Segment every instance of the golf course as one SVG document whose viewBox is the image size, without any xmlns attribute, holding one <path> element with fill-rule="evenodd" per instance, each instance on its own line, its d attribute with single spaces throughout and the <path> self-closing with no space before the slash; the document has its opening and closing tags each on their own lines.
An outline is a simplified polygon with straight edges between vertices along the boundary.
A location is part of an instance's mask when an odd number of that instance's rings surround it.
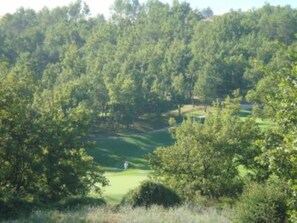
<svg viewBox="0 0 297 223">
<path fill-rule="evenodd" d="M 122 0 L 102 1 L 60 0 L 56 6 L 44 2 L 37 8 L 23 0 L 13 11 L 1 7 L 0 22 L 0 222 L 19 222 L 68 223 L 85 222 L 126 223 L 130 222 L 153 223 L 173 222 L 268 223 L 297 223 L 297 38 L 297 5 L 285 0 L 281 2 L 268 1 L 244 7 L 238 3 L 228 6 L 224 12 L 213 11 L 210 7 L 193 1 L 165 0 Z M 93 9 L 104 9 L 103 3 L 110 4 L 108 14 L 94 13 Z M 7 6 L 14 5 L 8 1 Z"/>
<path fill-rule="evenodd" d="M 163 114 L 158 117 L 150 118 L 145 117 L 141 123 L 136 123 L 137 129 L 132 130 L 132 133 L 125 133 L 114 136 L 114 135 L 102 137 L 92 137 L 95 142 L 94 147 L 88 150 L 88 154 L 92 156 L 96 162 L 102 167 L 105 172 L 105 175 L 109 181 L 109 185 L 103 188 L 103 197 L 108 204 L 114 205 L 119 204 L 124 195 L 130 190 L 135 188 L 143 181 L 149 178 L 150 169 L 148 165 L 147 155 L 157 147 L 170 145 L 174 143 L 174 142 L 168 129 L 168 124 L 169 117 L 177 117 L 179 112 L 180 112 L 183 117 L 194 115 L 205 115 L 206 113 L 203 106 L 184 105 L 179 109 L 173 110 Z M 124 161 L 128 161 L 129 165 L 127 170 L 124 170 Z M 250 110 L 245 115 L 250 115 Z M 142 131 L 136 131 L 140 129 L 142 129 Z"/>
<path fill-rule="evenodd" d="M 103 198 L 110 204 L 118 204 L 126 193 L 130 190 L 138 186 L 140 182 L 148 178 L 150 170 L 145 156 L 159 146 L 164 146 L 172 144 L 173 140 L 170 135 L 167 129 L 163 129 L 160 131 L 151 131 L 147 133 L 143 133 L 129 136 L 111 137 L 102 138 L 97 141 L 94 148 L 88 150 L 89 154 L 94 157 L 95 161 L 100 164 L 105 171 L 105 175 L 109 181 L 109 185 L 103 189 Z M 124 162 L 127 161 L 129 165 L 127 170 L 124 170 Z"/>
<path fill-rule="evenodd" d="M 174 142 L 167 128 L 162 127 L 161 129 L 151 130 L 147 132 L 117 136 L 108 136 L 97 139 L 94 148 L 88 150 L 88 152 L 98 164 L 100 164 L 105 172 L 105 175 L 109 181 L 109 185 L 103 188 L 103 197 L 108 204 L 115 205 L 120 203 L 124 195 L 130 190 L 135 188 L 143 181 L 149 178 L 150 169 L 148 165 L 147 155 L 157 147 L 170 145 Z M 198 106 L 186 105 L 182 107 L 181 112 L 182 116 L 186 117 L 193 116 L 205 115 L 206 113 L 203 106 Z M 262 128 L 267 128 L 267 125 L 271 127 L 272 123 L 268 120 L 257 119 L 258 125 Z M 251 114 L 251 110 L 242 109 L 240 113 L 241 120 L 247 119 Z M 124 170 L 124 161 L 128 161 L 129 165 L 128 169 Z M 168 113 L 172 115 L 177 115 L 178 110 L 174 110 Z M 213 107 L 208 107 L 208 111 L 212 111 Z"/>
</svg>

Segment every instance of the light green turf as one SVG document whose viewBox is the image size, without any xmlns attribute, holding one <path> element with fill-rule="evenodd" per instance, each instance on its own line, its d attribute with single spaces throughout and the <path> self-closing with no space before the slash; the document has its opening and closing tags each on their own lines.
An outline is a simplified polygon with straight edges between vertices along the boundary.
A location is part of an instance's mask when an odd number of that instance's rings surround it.
<svg viewBox="0 0 297 223">
<path fill-rule="evenodd" d="M 110 137 L 98 139 L 97 140 L 94 148 L 88 150 L 88 152 L 101 167 L 107 172 L 105 174 L 111 185 L 104 188 L 103 196 L 107 203 L 113 205 L 119 203 L 124 195 L 130 190 L 138 186 L 140 182 L 146 179 L 150 170 L 147 161 L 147 154 L 153 151 L 156 147 L 169 145 L 173 143 L 173 140 L 167 130 L 160 131 L 127 136 L 119 137 Z M 123 167 L 124 161 L 128 161 L 129 167 L 127 171 L 123 171 Z"/>
<path fill-rule="evenodd" d="M 88 150 L 88 153 L 93 156 L 95 161 L 106 171 L 105 176 L 109 179 L 110 185 L 104 188 L 103 196 L 108 204 L 118 204 L 126 193 L 130 190 L 136 188 L 143 180 L 147 179 L 149 173 L 149 169 L 146 157 L 148 153 L 152 152 L 156 147 L 169 145 L 173 143 L 173 140 L 170 136 L 170 132 L 166 131 L 153 132 L 120 137 L 111 137 L 96 139 L 96 143 L 94 148 Z M 251 115 L 251 111 L 247 110 L 241 110 L 240 116 L 243 120 Z M 263 127 L 272 126 L 270 121 L 256 120 L 262 128 Z M 123 171 L 123 164 L 126 159 L 129 163 L 129 168 L 127 171 Z M 190 112 L 189 114 L 200 115 L 205 114 L 204 111 Z"/>
<path fill-rule="evenodd" d="M 119 172 L 108 172 L 104 175 L 109 179 L 109 186 L 105 187 L 103 194 L 103 198 L 107 201 L 108 204 L 113 204 L 111 205 L 119 204 L 124 195 L 130 190 L 136 188 L 140 183 L 148 178 L 149 171 L 147 170 L 129 169 L 125 171 L 124 170 Z"/>
</svg>

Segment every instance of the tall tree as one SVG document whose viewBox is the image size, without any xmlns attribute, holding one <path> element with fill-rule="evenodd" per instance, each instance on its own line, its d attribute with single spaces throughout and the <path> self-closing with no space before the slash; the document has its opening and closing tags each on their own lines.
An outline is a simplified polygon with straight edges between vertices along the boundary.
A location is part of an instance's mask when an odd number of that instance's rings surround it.
<svg viewBox="0 0 297 223">
<path fill-rule="evenodd" d="M 161 181 L 175 189 L 186 199 L 195 199 L 195 196 L 200 195 L 212 198 L 218 198 L 222 196 L 234 196 L 241 191 L 242 183 L 237 169 L 238 165 L 243 165 L 248 168 L 252 168 L 253 159 L 259 154 L 258 150 L 253 143 L 259 134 L 259 130 L 254 121 L 250 120 L 245 122 L 240 120 L 238 116 L 235 115 L 239 108 L 235 103 L 239 99 L 228 99 L 224 109 L 219 108 L 214 114 L 208 114 L 204 124 L 189 120 L 185 122 L 180 126 L 173 129 L 176 142 L 174 145 L 167 147 L 161 147 L 156 149 L 150 157 L 150 162 L 154 171 L 154 176 Z"/>
<path fill-rule="evenodd" d="M 266 71 L 268 76 L 271 76 L 277 80 L 276 89 L 273 94 L 268 94 L 270 104 L 274 106 L 275 109 L 272 117 L 277 125 L 275 130 L 272 135 L 276 140 L 272 141 L 272 144 L 266 143 L 266 140 L 262 144 L 262 149 L 264 153 L 262 157 L 262 161 L 268 163 L 271 173 L 276 175 L 290 187 L 288 205 L 290 209 L 289 212 L 291 222 L 297 221 L 297 205 L 296 200 L 297 184 L 296 175 L 297 171 L 296 167 L 297 155 L 296 151 L 297 146 L 296 141 L 297 127 L 296 129 L 297 121 L 297 110 L 296 106 L 297 88 L 297 59 L 296 46 L 289 49 L 289 60 L 291 61 L 291 65 L 278 72 L 274 71 Z"/>
</svg>

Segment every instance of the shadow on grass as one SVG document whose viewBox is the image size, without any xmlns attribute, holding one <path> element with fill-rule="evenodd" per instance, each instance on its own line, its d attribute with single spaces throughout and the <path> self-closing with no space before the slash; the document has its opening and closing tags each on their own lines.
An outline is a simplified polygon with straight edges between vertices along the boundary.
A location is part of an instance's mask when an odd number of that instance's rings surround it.
<svg viewBox="0 0 297 223">
<path fill-rule="evenodd" d="M 127 160 L 129 164 L 129 168 L 134 168 L 146 170 L 149 169 L 146 158 L 147 154 L 153 151 L 156 147 L 169 145 L 173 143 L 173 140 L 170 135 L 169 131 L 164 131 L 160 132 L 142 134 L 135 136 L 130 136 L 108 139 L 98 139 L 94 148 L 88 150 L 89 155 L 93 156 L 95 161 L 101 166 L 110 170 L 111 168 L 115 172 L 123 169 L 123 165 L 125 160 Z"/>
</svg>

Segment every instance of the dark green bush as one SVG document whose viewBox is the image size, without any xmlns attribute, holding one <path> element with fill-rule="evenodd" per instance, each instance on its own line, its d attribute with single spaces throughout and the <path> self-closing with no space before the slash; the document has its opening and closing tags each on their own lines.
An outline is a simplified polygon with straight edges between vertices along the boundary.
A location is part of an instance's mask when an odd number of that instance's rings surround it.
<svg viewBox="0 0 297 223">
<path fill-rule="evenodd" d="M 164 207 L 171 207 L 180 204 L 181 200 L 179 196 L 172 190 L 159 183 L 158 183 L 151 181 L 144 181 L 140 186 L 133 190 L 132 190 L 125 195 L 121 203 L 122 204 L 128 204 L 134 207 L 140 206 L 149 207 L 152 205 L 160 205 Z"/>
<path fill-rule="evenodd" d="M 8 200 L 0 199 L 0 221 L 4 219 L 11 219 L 16 218 L 20 216 L 24 216 L 29 215 L 34 208 L 35 208 L 35 205 L 31 202 L 27 201 L 24 199 L 16 197 L 17 198 L 12 198 Z"/>
<path fill-rule="evenodd" d="M 71 197 L 61 201 L 54 205 L 54 209 L 55 207 L 60 210 L 71 209 L 78 209 L 82 207 L 83 206 L 99 206 L 104 205 L 107 203 L 101 198 L 85 197 L 81 196 L 77 196 L 75 197 Z"/>
<path fill-rule="evenodd" d="M 33 210 L 77 210 L 84 206 L 99 206 L 107 204 L 102 198 L 97 198 L 78 196 L 74 197 L 70 197 L 55 203 L 51 203 L 45 204 L 34 202 L 28 201 L 22 198 L 17 197 L 13 198 L 0 199 L 0 220 L 11 219 L 15 219 L 26 216 L 29 216 Z"/>
<path fill-rule="evenodd" d="M 286 216 L 286 196 L 283 187 L 278 183 L 274 183 L 268 182 L 264 184 L 251 183 L 247 186 L 240 199 L 236 205 L 235 212 L 235 222 L 242 223 L 280 223 L 285 222 Z"/>
</svg>

